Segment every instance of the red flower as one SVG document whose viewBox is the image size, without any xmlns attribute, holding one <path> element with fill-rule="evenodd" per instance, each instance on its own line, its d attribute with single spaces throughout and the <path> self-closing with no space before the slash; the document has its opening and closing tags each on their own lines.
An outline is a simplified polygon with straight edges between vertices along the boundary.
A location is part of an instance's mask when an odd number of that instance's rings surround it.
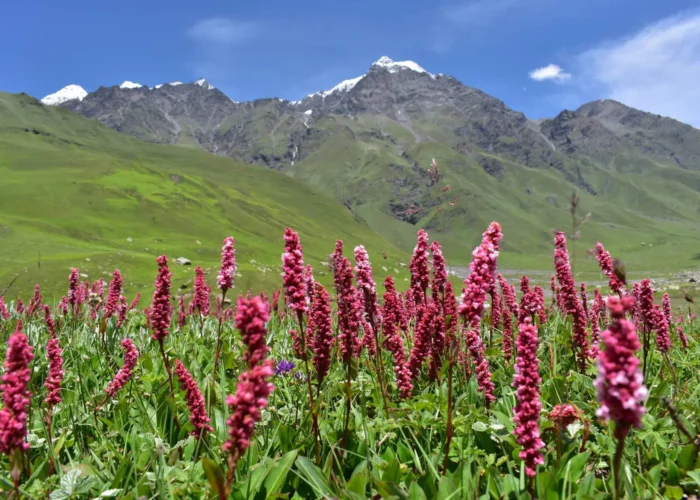
<svg viewBox="0 0 700 500">
<path fill-rule="evenodd" d="M 27 317 L 32 317 L 37 310 L 41 309 L 42 303 L 42 296 L 40 292 L 40 284 L 35 284 L 34 294 L 29 303 L 26 314 Z"/>
<path fill-rule="evenodd" d="M 119 299 L 121 295 L 122 285 L 122 277 L 119 270 L 115 270 L 113 273 L 113 279 L 110 281 L 107 301 L 104 308 L 104 318 L 108 319 L 118 312 L 119 303 Z"/>
<path fill-rule="evenodd" d="M 331 351 L 334 339 L 333 334 L 332 321 L 330 303 L 330 296 L 324 287 L 320 283 L 315 283 L 314 300 L 311 310 L 312 319 L 315 331 L 311 343 L 313 353 L 312 362 L 316 370 L 319 385 L 320 385 L 328 373 L 331 362 Z"/>
<path fill-rule="evenodd" d="M 222 294 L 225 294 L 227 290 L 234 288 L 234 283 L 236 268 L 236 264 L 234 242 L 234 238 L 230 236 L 225 238 L 221 256 L 221 267 L 217 279 L 217 287 L 222 290 Z"/>
<path fill-rule="evenodd" d="M 401 399 L 410 397 L 413 387 L 411 380 L 411 373 L 407 366 L 406 359 L 402 337 L 398 332 L 397 327 L 400 321 L 400 297 L 396 291 L 394 282 L 392 277 L 388 276 L 385 281 L 385 286 L 383 320 L 382 324 L 384 339 L 384 345 L 392 354 L 394 358 L 394 370 L 396 377 L 397 386 L 400 392 Z"/>
<path fill-rule="evenodd" d="M 130 311 L 134 309 L 138 303 L 141 297 L 141 292 L 138 292 L 136 296 L 133 300 L 129 306 L 128 311 Z"/>
<path fill-rule="evenodd" d="M 417 379 L 423 364 L 425 360 L 431 352 L 431 339 L 437 307 L 432 301 L 428 307 L 422 306 L 418 306 L 421 310 L 419 313 L 420 320 L 415 329 L 413 346 L 407 363 L 407 367 L 411 375 L 413 382 Z"/>
<path fill-rule="evenodd" d="M 615 293 L 622 295 L 626 293 L 625 285 L 617 276 L 614 271 L 614 265 L 613 260 L 608 252 L 603 247 L 602 243 L 598 242 L 595 247 L 596 257 L 604 274 L 608 277 L 611 290 Z"/>
<path fill-rule="evenodd" d="M 121 327 L 126 319 L 126 315 L 128 311 L 128 307 L 125 296 L 120 296 L 120 303 L 118 313 L 117 327 Z"/>
<path fill-rule="evenodd" d="M 503 317 L 502 349 L 505 362 L 509 363 L 512 358 L 513 352 L 513 315 L 507 310 Z"/>
<path fill-rule="evenodd" d="M 677 333 L 681 342 L 683 349 L 688 349 L 688 341 L 681 324 L 677 324 Z"/>
<path fill-rule="evenodd" d="M 337 300 L 338 306 L 338 319 L 340 332 L 338 339 L 344 362 L 348 363 L 355 356 L 360 352 L 362 345 L 358 336 L 358 332 L 362 317 L 362 305 L 358 291 L 353 285 L 353 271 L 352 266 L 348 259 L 342 256 L 334 258 L 335 266 L 334 270 L 336 287 L 338 294 Z"/>
<path fill-rule="evenodd" d="M 45 320 L 49 333 L 49 339 L 47 345 L 47 358 L 49 361 L 49 373 L 45 382 L 45 386 L 47 390 L 47 395 L 44 401 L 51 407 L 61 402 L 61 385 L 64 373 L 63 368 L 63 359 L 59 341 L 55 334 L 55 324 L 50 312 L 50 308 L 44 305 Z"/>
<path fill-rule="evenodd" d="M 512 315 L 519 316 L 519 310 L 516 298 L 515 291 L 514 287 L 508 283 L 506 279 L 500 274 L 498 273 L 497 278 L 499 282 L 501 290 L 503 294 L 507 308 L 509 309 Z"/>
<path fill-rule="evenodd" d="M 491 292 L 491 325 L 492 329 L 496 330 L 500 329 L 502 320 L 502 305 L 501 298 L 500 294 L 494 286 Z"/>
<path fill-rule="evenodd" d="M 413 293 L 413 297 L 417 304 L 425 304 L 427 297 L 427 290 L 430 284 L 430 276 L 428 252 L 428 234 L 422 229 L 417 232 L 417 243 L 414 249 L 412 257 L 410 262 L 409 267 L 411 273 L 410 286 Z"/>
<path fill-rule="evenodd" d="M 497 222 L 492 222 L 483 235 L 482 243 L 472 252 L 473 257 L 470 266 L 470 273 L 464 282 L 465 287 L 459 312 L 464 318 L 469 328 L 478 329 L 483 314 L 486 295 L 494 285 L 499 249 L 499 243 L 502 237 L 501 228 Z"/>
<path fill-rule="evenodd" d="M 523 447 L 518 456 L 525 462 L 525 473 L 532 478 L 536 475 L 536 466 L 545 463 L 541 450 L 545 445 L 540 437 L 539 418 L 541 407 L 539 396 L 539 388 L 541 381 L 538 371 L 539 361 L 537 357 L 538 337 L 537 329 L 528 317 L 519 326 L 519 334 L 517 340 L 517 358 L 513 385 L 516 389 L 517 404 L 514 409 L 514 415 L 513 419 L 517 426 L 514 431 L 518 443 Z"/>
<path fill-rule="evenodd" d="M 372 269 L 367 252 L 364 247 L 361 245 L 354 249 L 354 253 L 356 265 L 355 270 L 358 291 L 360 292 L 360 300 L 362 304 L 366 320 L 371 324 L 375 324 L 378 319 L 378 306 L 376 286 L 373 276 Z"/>
<path fill-rule="evenodd" d="M 10 318 L 12 316 L 11 315 L 4 301 L 4 297 L 0 296 L 0 319 L 6 320 Z"/>
<path fill-rule="evenodd" d="M 578 360 L 579 368 L 583 373 L 586 369 L 587 359 L 589 355 L 589 347 L 586 329 L 587 319 L 579 298 L 571 271 L 568 252 L 566 245 L 566 238 L 563 232 L 556 232 L 554 242 L 555 247 L 554 254 L 554 260 L 557 277 L 560 284 L 560 294 L 564 311 L 572 316 L 573 322 L 573 343 L 576 350 Z"/>
<path fill-rule="evenodd" d="M 430 248 L 433 258 L 432 257 L 433 271 L 433 279 L 431 287 L 432 296 L 433 300 L 439 303 L 442 303 L 445 291 L 445 287 L 448 279 L 445 261 L 440 244 L 436 241 L 433 241 Z"/>
<path fill-rule="evenodd" d="M 597 391 L 597 397 L 602 406 L 595 412 L 602 421 L 612 420 L 616 423 L 615 436 L 618 440 L 625 438 L 632 426 L 639 427 L 645 410 L 644 404 L 648 394 L 645 386 L 642 373 L 639 369 L 640 361 L 634 354 L 641 348 L 633 323 L 625 319 L 625 312 L 631 310 L 634 304 L 634 298 L 627 296 L 620 299 L 614 296 L 607 299 L 612 322 L 602 336 L 605 348 L 600 354 L 598 360 L 598 376 L 594 384 Z"/>
<path fill-rule="evenodd" d="M 580 418 L 580 412 L 573 404 L 561 404 L 555 406 L 549 414 L 549 419 L 553 421 L 560 429 L 566 428 Z"/>
<path fill-rule="evenodd" d="M 487 405 L 496 400 L 494 393 L 495 388 L 492 381 L 489 363 L 484 354 L 484 347 L 480 337 L 478 331 L 470 327 L 466 333 L 467 347 L 476 367 L 476 373 L 479 392 L 483 392 Z"/>
<path fill-rule="evenodd" d="M 149 317 L 150 326 L 153 331 L 152 338 L 160 342 L 170 334 L 169 329 L 172 312 L 172 306 L 170 302 L 170 287 L 171 273 L 167 265 L 167 257 L 163 255 L 157 258 L 157 262 L 159 266 L 159 271 L 155 281 L 155 288 L 151 307 Z"/>
<path fill-rule="evenodd" d="M 190 421 L 195 428 L 190 434 L 198 438 L 214 430 L 209 424 L 210 420 L 207 414 L 204 398 L 196 382 L 190 373 L 179 360 L 175 360 L 175 372 L 180 382 L 181 389 L 185 391 L 187 404 L 190 411 Z"/>
<path fill-rule="evenodd" d="M 284 237 L 285 241 L 285 251 L 282 256 L 283 278 L 283 283 L 289 308 L 295 311 L 299 314 L 305 313 L 308 309 L 307 303 L 306 282 L 304 279 L 304 272 L 303 251 L 298 234 L 290 228 L 286 228 Z"/>
<path fill-rule="evenodd" d="M 663 313 L 666 321 L 669 326 L 672 324 L 672 311 L 670 297 L 667 292 L 663 294 L 662 303 Z"/>
<path fill-rule="evenodd" d="M 210 290 L 206 283 L 206 281 L 202 267 L 198 265 L 195 270 L 194 288 L 193 292 L 192 307 L 198 310 L 202 317 L 210 315 Z"/>
<path fill-rule="evenodd" d="M 67 297 L 67 301 L 74 314 L 77 314 L 78 310 L 78 307 L 81 302 L 80 298 L 79 283 L 79 271 L 77 268 L 73 268 L 69 277 L 69 288 Z"/>
<path fill-rule="evenodd" d="M 544 293 L 543 289 L 539 286 L 535 286 L 533 289 L 534 295 L 534 299 L 537 303 L 536 311 L 541 325 L 547 322 L 547 314 L 544 303 L 545 302 Z"/>
<path fill-rule="evenodd" d="M 0 386 L 4 400 L 4 406 L 0 412 L 0 452 L 10 456 L 16 450 L 25 450 L 29 448 L 29 444 L 25 440 L 27 433 L 27 411 L 30 404 L 31 394 L 27 388 L 31 378 L 31 372 L 29 365 L 34 356 L 32 348 L 28 343 L 28 338 L 22 331 L 22 323 L 20 319 L 17 325 L 16 331 L 10 336 L 6 353 L 5 369 Z"/>
<path fill-rule="evenodd" d="M 108 397 L 114 397 L 115 394 L 125 386 L 127 382 L 133 378 L 133 369 L 135 368 L 139 353 L 132 341 L 128 337 L 122 340 L 121 345 L 124 352 L 124 363 L 108 386 L 105 391 Z"/>
<path fill-rule="evenodd" d="M 183 328 L 186 324 L 187 316 L 185 308 L 184 296 L 181 295 L 179 298 L 178 307 L 178 324 L 179 328 Z"/>
<path fill-rule="evenodd" d="M 229 437 L 222 448 L 231 454 L 231 463 L 235 463 L 249 446 L 254 430 L 254 423 L 261 421 L 261 410 L 267 406 L 267 399 L 275 387 L 266 381 L 274 372 L 272 365 L 272 361 L 266 358 L 269 349 L 266 344 L 266 323 L 269 319 L 269 315 L 259 297 L 248 299 L 238 298 L 238 308 L 235 320 L 236 327 L 241 331 L 243 340 L 247 347 L 244 357 L 249 368 L 240 375 L 235 395 L 228 395 L 227 402 L 233 412 L 227 422 L 229 433 Z"/>
</svg>

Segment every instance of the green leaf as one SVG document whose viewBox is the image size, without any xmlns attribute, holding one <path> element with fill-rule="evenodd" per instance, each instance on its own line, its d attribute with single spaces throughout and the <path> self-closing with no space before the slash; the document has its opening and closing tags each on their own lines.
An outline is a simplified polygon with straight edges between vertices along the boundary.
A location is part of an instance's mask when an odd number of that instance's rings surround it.
<svg viewBox="0 0 700 500">
<path fill-rule="evenodd" d="M 347 490 L 348 490 L 362 496 L 364 498 L 366 495 L 367 479 L 367 474 L 366 470 L 361 470 L 363 471 L 356 472 L 347 483 Z"/>
<path fill-rule="evenodd" d="M 213 490 L 221 497 L 223 497 L 225 493 L 225 477 L 223 472 L 218 463 L 206 457 L 202 457 L 202 466 L 206 476 Z"/>
<path fill-rule="evenodd" d="M 678 485 L 680 477 L 680 472 L 677 465 L 671 460 L 667 459 L 667 466 L 668 468 L 666 481 L 667 485 Z"/>
<path fill-rule="evenodd" d="M 665 494 L 666 498 L 672 499 L 674 500 L 678 500 L 683 498 L 684 494 L 683 489 L 678 486 L 667 486 L 665 490 Z"/>
<path fill-rule="evenodd" d="M 409 500 L 428 500 L 425 494 L 419 485 L 415 480 L 411 485 L 408 492 Z"/>
<path fill-rule="evenodd" d="M 687 480 L 682 483 L 685 485 L 695 485 L 700 486 L 700 470 L 696 470 L 688 472 L 687 476 L 692 480 L 689 481 Z"/>
<path fill-rule="evenodd" d="M 662 464 L 658 464 L 648 471 L 648 477 L 649 481 L 654 487 L 658 487 L 660 483 L 662 468 Z"/>
<path fill-rule="evenodd" d="M 384 498 L 390 498 L 397 497 L 401 500 L 408 500 L 408 493 L 404 490 L 395 484 L 390 482 L 375 480 L 373 483 L 375 488 L 380 495 Z"/>
<path fill-rule="evenodd" d="M 398 460 L 394 458 L 387 466 L 383 473 L 382 478 L 383 481 L 398 483 L 401 479 L 400 464 Z"/>
<path fill-rule="evenodd" d="M 284 485 L 288 474 L 298 454 L 298 450 L 292 450 L 277 460 L 275 464 L 269 472 L 266 477 L 263 484 L 265 491 L 268 496 L 279 492 Z"/>
<path fill-rule="evenodd" d="M 442 476 L 438 483 L 438 493 L 437 500 L 450 500 L 456 498 L 459 492 L 452 481 L 446 477 Z"/>
<path fill-rule="evenodd" d="M 678 465 L 681 469 L 688 470 L 692 470 L 694 465 L 693 460 L 695 456 L 695 445 L 691 443 L 683 447 L 680 452 L 678 458 Z"/>
<path fill-rule="evenodd" d="M 121 488 L 117 488 L 115 489 L 110 489 L 105 491 L 100 494 L 100 498 L 109 498 L 116 497 L 124 490 Z"/>
<path fill-rule="evenodd" d="M 581 476 L 584 470 L 586 464 L 590 455 L 590 452 L 584 452 L 586 453 L 574 455 L 569 462 L 568 478 L 571 483 L 576 482 Z"/>
<path fill-rule="evenodd" d="M 306 482 L 316 491 L 319 496 L 329 495 L 331 494 L 329 486 L 320 468 L 317 467 L 312 461 L 305 457 L 299 456 L 295 462 L 296 465 Z"/>
</svg>

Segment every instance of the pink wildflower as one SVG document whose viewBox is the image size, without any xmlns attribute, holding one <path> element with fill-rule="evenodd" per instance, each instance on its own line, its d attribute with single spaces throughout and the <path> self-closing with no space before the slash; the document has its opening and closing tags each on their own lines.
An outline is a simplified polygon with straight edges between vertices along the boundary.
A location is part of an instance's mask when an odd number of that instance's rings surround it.
<svg viewBox="0 0 700 500">
<path fill-rule="evenodd" d="M 617 276 L 614 271 L 614 265 L 612 257 L 603 247 L 602 243 L 598 242 L 595 247 L 596 257 L 604 274 L 608 277 L 611 290 L 615 293 L 622 295 L 626 293 L 625 285 Z"/>
<path fill-rule="evenodd" d="M 339 292 L 337 300 L 338 306 L 338 319 L 340 332 L 338 339 L 344 362 L 348 363 L 355 356 L 360 352 L 362 346 L 358 337 L 358 332 L 361 321 L 362 311 L 362 306 L 358 291 L 353 285 L 353 271 L 352 266 L 348 259 L 342 256 L 337 260 L 335 272 L 336 274 L 336 286 Z"/>
<path fill-rule="evenodd" d="M 535 286 L 533 289 L 534 295 L 534 299 L 537 304 L 536 309 L 537 315 L 541 324 L 547 323 L 547 312 L 545 308 L 544 301 L 545 303 L 544 293 L 543 289 L 539 286 Z"/>
<path fill-rule="evenodd" d="M 656 332 L 656 344 L 660 352 L 667 353 L 671 347 L 671 342 L 669 332 L 669 325 L 663 312 L 658 306 L 654 306 L 653 312 L 654 322 L 654 328 Z"/>
<path fill-rule="evenodd" d="M 306 285 L 307 297 L 307 302 L 309 305 L 313 302 L 314 296 L 313 297 L 314 291 L 314 283 L 315 283 L 313 275 L 313 269 L 311 264 L 307 264 L 304 269 L 304 273 L 303 278 Z"/>
<path fill-rule="evenodd" d="M 498 274 L 497 278 L 499 282 L 501 290 L 503 294 L 505 303 L 508 309 L 512 315 L 519 316 L 519 310 L 516 298 L 515 291 L 514 287 L 508 283 L 506 279 L 500 274 Z"/>
<path fill-rule="evenodd" d="M 128 311 L 128 305 L 124 296 L 120 296 L 120 303 L 118 312 L 117 327 L 121 327 L 124 323 L 126 319 L 126 315 Z"/>
<path fill-rule="evenodd" d="M 118 312 L 119 303 L 119 299 L 121 295 L 122 287 L 122 277 L 119 270 L 115 270 L 113 273 L 113 279 L 110 281 L 107 301 L 104 308 L 104 318 L 108 319 Z"/>
<path fill-rule="evenodd" d="M 447 272 L 444 258 L 440 244 L 436 241 L 432 242 L 430 249 L 432 253 L 433 275 L 433 279 L 431 287 L 432 296 L 433 300 L 439 303 L 442 303 L 445 291 L 445 287 L 448 280 L 447 277 Z"/>
<path fill-rule="evenodd" d="M 167 256 L 163 255 L 157 258 L 159 269 L 155 282 L 155 288 L 149 316 L 150 326 L 153 331 L 152 338 L 157 341 L 161 342 L 170 334 L 169 330 L 172 312 L 172 306 L 170 302 L 170 296 L 171 274 L 167 265 Z"/>
<path fill-rule="evenodd" d="M 80 303 L 79 290 L 79 271 L 77 268 L 73 268 L 69 277 L 69 288 L 67 298 L 68 304 L 71 309 L 73 313 L 77 315 L 78 307 Z"/>
<path fill-rule="evenodd" d="M 502 315 L 502 305 L 501 298 L 500 294 L 496 288 L 494 287 L 491 292 L 491 325 L 492 329 L 497 330 L 501 329 Z"/>
<path fill-rule="evenodd" d="M 396 291 L 394 281 L 392 277 L 388 276 L 385 281 L 384 308 L 383 321 L 382 325 L 384 338 L 384 346 L 392 353 L 394 360 L 394 370 L 396 377 L 397 386 L 400 392 L 400 397 L 404 399 L 410 397 L 413 387 L 411 380 L 411 373 L 406 364 L 406 356 L 402 338 L 397 329 L 399 322 L 400 297 Z"/>
<path fill-rule="evenodd" d="M 688 346 L 688 341 L 681 324 L 679 323 L 677 326 L 677 333 L 681 342 L 683 349 L 688 349 L 689 345 Z"/>
<path fill-rule="evenodd" d="M 517 356 L 513 386 L 516 388 L 517 405 L 515 406 L 513 419 L 517 426 L 514 431 L 518 443 L 523 447 L 518 456 L 525 462 L 525 473 L 532 478 L 536 475 L 536 466 L 545 463 L 541 450 L 545 445 L 540 437 L 539 418 L 541 407 L 539 396 L 539 388 L 541 381 L 538 371 L 539 361 L 537 357 L 538 337 L 537 329 L 532 323 L 528 316 L 519 326 L 519 334 L 517 340 Z"/>
<path fill-rule="evenodd" d="M 412 257 L 409 265 L 409 269 L 411 274 L 410 283 L 410 287 L 413 293 L 413 297 L 417 304 L 426 304 L 427 294 L 427 290 L 430 284 L 430 276 L 428 250 L 428 234 L 422 229 L 417 232 L 417 243 L 414 249 Z"/>
<path fill-rule="evenodd" d="M 512 358 L 513 352 L 513 316 L 510 311 L 505 311 L 503 318 L 502 349 L 504 357 L 507 365 Z"/>
<path fill-rule="evenodd" d="M 207 414 L 205 402 L 204 398 L 196 382 L 190 373 L 185 367 L 180 360 L 175 360 L 175 372 L 179 380 L 181 389 L 186 392 L 186 399 L 190 414 L 190 421 L 195 429 L 190 433 L 198 439 L 203 436 L 208 432 L 212 432 L 213 428 L 209 424 L 210 420 Z"/>
<path fill-rule="evenodd" d="M 133 371 L 136 365 L 139 353 L 132 341 L 128 337 L 122 340 L 121 345 L 124 352 L 124 363 L 106 389 L 107 398 L 111 398 L 126 385 L 126 383 L 132 379 L 134 374 Z"/>
<path fill-rule="evenodd" d="M 647 396 L 647 390 L 644 384 L 643 376 L 639 368 L 640 361 L 634 354 L 641 348 L 633 323 L 625 319 L 625 313 L 633 307 L 634 299 L 628 296 L 621 299 L 614 297 L 607 299 L 612 322 L 602 336 L 605 348 L 600 354 L 598 360 L 598 376 L 594 384 L 596 388 L 598 401 L 602 404 L 595 414 L 603 421 L 611 419 L 616 423 L 615 434 L 616 439 L 624 439 L 632 426 L 639 427 L 645 410 L 644 406 Z"/>
<path fill-rule="evenodd" d="M 8 320 L 11 316 L 11 315 L 5 303 L 4 298 L 5 297 L 0 296 L 0 319 L 4 320 Z"/>
<path fill-rule="evenodd" d="M 669 326 L 672 324 L 672 311 L 670 297 L 667 292 L 663 294 L 662 303 L 663 312 L 665 319 Z"/>
<path fill-rule="evenodd" d="M 408 288 L 405 293 L 403 304 L 403 310 L 405 319 L 407 324 L 415 319 L 417 315 L 416 302 L 412 288 Z M 404 330 L 408 330 L 405 327 Z"/>
<path fill-rule="evenodd" d="M 566 428 L 580 418 L 580 412 L 573 404 L 560 404 L 555 406 L 549 414 L 549 419 L 555 423 L 560 429 Z"/>
<path fill-rule="evenodd" d="M 333 343 L 333 333 L 330 303 L 330 296 L 324 287 L 320 283 L 315 283 L 314 300 L 311 310 L 311 313 L 315 330 L 311 345 L 313 352 L 312 362 L 315 367 L 319 384 L 321 384 L 328 373 L 331 361 L 331 350 Z"/>
<path fill-rule="evenodd" d="M 221 290 L 224 296 L 228 290 L 234 288 L 234 283 L 236 268 L 236 264 L 234 242 L 234 238 L 230 236 L 225 238 L 221 254 L 221 267 L 217 279 L 217 287 Z"/>
<path fill-rule="evenodd" d="M 376 325 L 378 321 L 378 306 L 376 286 L 373 276 L 372 269 L 367 252 L 364 247 L 361 245 L 354 249 L 354 253 L 356 265 L 355 270 L 358 291 L 360 292 L 360 299 L 363 307 L 365 319 L 372 325 Z"/>
<path fill-rule="evenodd" d="M 585 314 L 579 298 L 571 271 L 568 252 L 566 245 L 566 238 L 563 232 L 556 232 L 554 242 L 555 247 L 554 254 L 554 260 L 557 277 L 560 284 L 560 293 L 562 300 L 562 304 L 564 311 L 572 316 L 573 322 L 573 343 L 576 351 L 580 371 L 584 372 L 586 368 L 589 346 L 586 330 L 587 318 Z"/>
<path fill-rule="evenodd" d="M 18 315 L 22 315 L 24 312 L 25 308 L 21 298 L 18 298 L 15 304 L 15 309 L 18 314 Z"/>
<path fill-rule="evenodd" d="M 62 352 L 59 341 L 55 334 L 55 325 L 48 306 L 44 306 L 45 320 L 49 333 L 49 339 L 47 345 L 47 358 L 49 361 L 49 372 L 45 384 L 47 391 L 47 395 L 44 401 L 51 407 L 61 402 L 61 385 L 64 373 Z"/>
<path fill-rule="evenodd" d="M 580 285 L 580 298 L 584 312 L 584 314 L 585 312 L 587 319 L 589 315 L 588 304 L 588 299 L 587 288 L 585 282 L 581 282 Z"/>
<path fill-rule="evenodd" d="M 130 311 L 134 309 L 138 303 L 141 297 L 141 292 L 138 292 L 136 296 L 133 300 L 129 306 L 128 311 Z"/>
<path fill-rule="evenodd" d="M 502 237 L 501 228 L 497 222 L 492 222 L 483 235 L 482 243 L 472 252 L 473 258 L 470 264 L 470 273 L 464 281 L 465 289 L 463 293 L 459 314 L 463 316 L 468 326 L 473 329 L 478 329 L 483 314 L 486 295 L 491 289 L 495 281 L 495 273 L 497 265 L 497 259 L 499 252 L 499 243 Z"/>
<path fill-rule="evenodd" d="M 520 307 L 519 323 L 523 323 L 525 318 L 530 317 L 534 322 L 535 315 L 539 315 L 539 310 L 540 304 L 537 296 L 534 290 L 530 287 L 529 278 L 526 276 L 521 276 L 521 287 L 522 297 Z"/>
<path fill-rule="evenodd" d="M 195 274 L 193 294 L 192 303 L 194 308 L 198 310 L 199 314 L 203 317 L 208 316 L 210 312 L 210 290 L 207 285 L 203 270 L 201 266 L 197 266 L 195 270 Z"/>
<path fill-rule="evenodd" d="M 35 312 L 41 309 L 42 305 L 42 296 L 40 290 L 40 285 L 36 283 L 33 296 L 30 300 L 30 302 L 27 309 L 26 316 L 30 317 L 34 316 Z"/>
<path fill-rule="evenodd" d="M 25 441 L 27 434 L 27 411 L 30 404 L 31 393 L 29 392 L 28 387 L 31 377 L 31 371 L 29 365 L 34 356 L 32 347 L 28 343 L 28 338 L 22 331 L 22 323 L 20 319 L 17 325 L 16 331 L 10 336 L 6 353 L 5 369 L 0 386 L 4 400 L 4 406 L 0 412 L 0 452 L 10 456 L 16 450 L 27 450 L 30 445 Z"/>
<path fill-rule="evenodd" d="M 230 417 L 227 421 L 229 436 L 222 449 L 230 453 L 229 464 L 233 468 L 238 459 L 248 448 L 253 435 L 255 423 L 261 421 L 261 410 L 267 406 L 267 399 L 275 387 L 266 380 L 274 374 L 271 360 L 266 359 L 269 349 L 266 344 L 266 324 L 269 319 L 269 315 L 259 297 L 249 299 L 239 298 L 237 312 L 235 319 L 236 326 L 241 332 L 243 340 L 247 347 L 244 357 L 249 368 L 240 375 L 235 395 L 229 395 L 226 401 L 232 412 Z"/>
<path fill-rule="evenodd" d="M 479 392 L 483 392 L 486 402 L 487 408 L 490 403 L 496 400 L 494 393 L 495 388 L 492 381 L 489 363 L 484 354 L 484 347 L 477 330 L 473 328 L 469 328 L 466 333 L 467 347 L 470 355 L 474 362 L 476 369 L 477 382 L 479 387 Z"/>
<path fill-rule="evenodd" d="M 59 311 L 61 311 L 64 316 L 68 314 L 69 309 L 68 300 L 66 296 L 63 296 L 58 306 L 57 307 Z"/>
<path fill-rule="evenodd" d="M 283 282 L 286 296 L 288 300 L 288 307 L 296 312 L 300 316 L 304 314 L 308 309 L 307 302 L 306 283 L 304 280 L 304 270 L 303 253 L 298 234 L 290 228 L 286 228 L 284 237 L 285 241 L 285 251 L 282 257 L 283 269 Z"/>
</svg>

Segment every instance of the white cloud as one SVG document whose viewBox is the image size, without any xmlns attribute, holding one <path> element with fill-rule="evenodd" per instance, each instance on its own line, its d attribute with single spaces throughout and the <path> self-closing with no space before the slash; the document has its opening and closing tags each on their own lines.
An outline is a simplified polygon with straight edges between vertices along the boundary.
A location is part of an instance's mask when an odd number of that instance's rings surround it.
<svg viewBox="0 0 700 500">
<path fill-rule="evenodd" d="M 251 40 L 258 36 L 261 31 L 261 27 L 258 23 L 243 21 L 238 21 L 220 17 L 199 20 L 188 29 L 187 35 L 194 40 L 200 43 L 222 46 L 229 46 L 238 45 Z"/>
<path fill-rule="evenodd" d="M 681 14 L 657 22 L 628 37 L 603 44 L 580 55 L 578 60 L 582 74 L 581 78 L 584 85 L 604 96 L 644 110 L 672 117 L 700 127 L 700 53 L 700 12 L 694 11 Z"/>
<path fill-rule="evenodd" d="M 569 73 L 564 72 L 562 68 L 555 64 L 549 64 L 549 65 L 535 69 L 529 73 L 529 76 L 532 80 L 539 81 L 551 80 L 560 83 L 570 79 L 572 75 Z"/>
</svg>

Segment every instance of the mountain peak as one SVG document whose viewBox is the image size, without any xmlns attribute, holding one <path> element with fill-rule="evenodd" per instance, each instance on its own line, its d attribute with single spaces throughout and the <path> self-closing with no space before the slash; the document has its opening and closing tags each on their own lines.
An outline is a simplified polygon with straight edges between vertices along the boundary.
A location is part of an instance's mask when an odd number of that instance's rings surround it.
<svg viewBox="0 0 700 500">
<path fill-rule="evenodd" d="M 67 101 L 76 99 L 81 101 L 88 93 L 79 85 L 72 84 L 63 88 L 56 92 L 46 96 L 40 101 L 47 105 L 57 105 Z"/>
<path fill-rule="evenodd" d="M 394 61 L 387 56 L 383 56 L 372 64 L 372 68 L 377 67 L 383 68 L 392 73 L 396 73 L 402 70 L 411 70 L 420 73 L 425 73 L 435 79 L 435 76 L 413 61 Z"/>
<path fill-rule="evenodd" d="M 208 83 L 204 78 L 201 78 L 194 82 L 195 84 L 208 90 L 213 90 L 215 87 Z"/>
<path fill-rule="evenodd" d="M 132 89 L 141 88 L 142 86 L 143 85 L 134 82 L 128 81 L 124 81 L 119 87 L 122 89 Z"/>
</svg>

